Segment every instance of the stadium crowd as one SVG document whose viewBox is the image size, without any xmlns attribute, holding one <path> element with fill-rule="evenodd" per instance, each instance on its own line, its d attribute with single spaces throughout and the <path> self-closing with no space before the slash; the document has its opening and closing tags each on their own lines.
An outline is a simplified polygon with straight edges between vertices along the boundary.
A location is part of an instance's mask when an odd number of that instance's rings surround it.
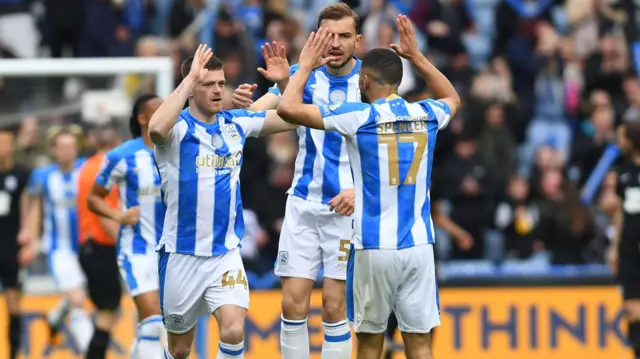
<svg viewBox="0 0 640 359">
<path fill-rule="evenodd" d="M 623 1 L 593 0 L 373 0 L 347 2 L 361 14 L 364 40 L 357 53 L 392 43 L 397 36 L 394 19 L 398 13 L 407 13 L 419 31 L 422 48 L 455 85 L 465 106 L 438 137 L 430 198 L 447 224 L 438 234 L 438 258 L 444 261 L 485 261 L 531 265 L 603 263 L 610 236 L 615 177 L 606 176 L 593 202 L 581 201 L 580 192 L 609 144 L 614 143 L 616 125 L 640 118 L 640 84 L 632 61 L 633 17 Z M 258 49 L 266 40 L 284 44 L 292 65 L 315 23 L 316 12 L 331 0 L 222 0 L 215 7 L 204 0 L 45 0 L 0 0 L 0 58 L 56 57 L 169 56 L 174 60 L 179 83 L 179 65 L 199 41 L 209 43 L 225 64 L 227 83 L 224 108 L 233 108 L 232 91 L 242 83 L 257 83 L 259 97 L 272 85 L 254 70 L 265 65 Z M 297 144 L 294 132 L 247 141 L 241 178 L 247 228 L 242 251 L 247 269 L 259 274 L 272 272 L 288 189 L 292 180 Z M 95 134 L 77 115 L 40 118 L 25 116 L 18 131 L 18 160 L 32 168 L 47 164 L 46 130 L 52 126 L 79 123 L 85 130 L 85 151 L 90 155 Z M 23 96 L 32 86 L 17 79 L 0 79 L 0 113 L 29 110 L 33 96 Z M 430 97 L 427 89 L 407 64 L 399 93 L 411 101 Z M 118 83 L 131 95 L 153 91 L 153 77 L 133 75 Z M 55 81 L 47 85 L 53 101 L 69 101 L 62 91 L 51 90 L 63 84 Z"/>
</svg>

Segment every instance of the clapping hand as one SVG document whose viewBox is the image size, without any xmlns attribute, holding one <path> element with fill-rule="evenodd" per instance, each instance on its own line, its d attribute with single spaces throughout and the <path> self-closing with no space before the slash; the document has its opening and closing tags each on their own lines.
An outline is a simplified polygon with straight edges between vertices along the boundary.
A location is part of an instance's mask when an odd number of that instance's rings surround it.
<svg viewBox="0 0 640 359">
<path fill-rule="evenodd" d="M 257 71 L 268 80 L 274 82 L 282 81 L 288 79 L 290 75 L 290 69 L 288 61 L 286 57 L 286 52 L 284 46 L 278 47 L 277 41 L 273 41 L 272 44 L 266 43 L 261 47 L 262 54 L 265 60 L 266 70 L 262 68 L 258 68 Z"/>
<path fill-rule="evenodd" d="M 390 47 L 398 53 L 402 57 L 409 60 L 415 56 L 420 53 L 417 43 L 416 36 L 412 25 L 410 21 L 406 16 L 399 14 L 396 21 L 399 33 L 399 44 L 390 44 Z"/>
<path fill-rule="evenodd" d="M 338 59 L 335 57 L 323 57 L 332 39 L 332 34 L 325 28 L 321 28 L 316 32 L 312 32 L 309 37 L 307 42 L 301 52 L 299 58 L 299 63 L 300 67 L 307 67 L 313 69 L 323 66 L 329 62 Z"/>
<path fill-rule="evenodd" d="M 193 60 L 189 74 L 197 83 L 202 83 L 205 79 L 209 71 L 209 70 L 205 68 L 206 64 L 210 61 L 213 55 L 211 48 L 208 48 L 207 45 L 201 44 L 196 51 Z"/>
</svg>

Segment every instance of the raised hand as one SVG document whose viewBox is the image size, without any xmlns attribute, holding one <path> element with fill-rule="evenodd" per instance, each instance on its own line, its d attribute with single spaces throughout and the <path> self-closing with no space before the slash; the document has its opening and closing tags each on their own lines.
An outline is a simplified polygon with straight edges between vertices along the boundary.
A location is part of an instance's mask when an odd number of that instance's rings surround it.
<svg viewBox="0 0 640 359">
<path fill-rule="evenodd" d="M 266 70 L 262 68 L 258 68 L 257 71 L 268 80 L 273 82 L 277 82 L 288 79 L 290 74 L 290 70 L 288 61 L 286 57 L 286 52 L 284 46 L 278 47 L 277 42 L 273 40 L 272 44 L 266 43 L 260 48 L 266 64 Z"/>
<path fill-rule="evenodd" d="M 402 57 L 410 60 L 412 58 L 416 55 L 420 53 L 417 43 L 416 36 L 410 20 L 404 15 L 398 15 L 396 20 L 397 26 L 399 33 L 399 44 L 390 44 L 390 47 L 398 53 Z"/>
<path fill-rule="evenodd" d="M 200 44 L 195 52 L 189 75 L 197 82 L 200 83 L 204 81 L 209 70 L 205 68 L 206 65 L 213 56 L 212 50 L 206 45 Z"/>
<path fill-rule="evenodd" d="M 232 97 L 232 101 L 234 108 L 238 108 L 242 109 L 249 108 L 253 103 L 253 94 L 257 88 L 257 84 L 241 84 L 238 88 L 234 90 Z"/>
<path fill-rule="evenodd" d="M 324 65 L 327 63 L 336 59 L 335 57 L 323 57 L 330 44 L 333 35 L 325 28 L 321 28 L 316 32 L 312 32 L 309 37 L 307 42 L 301 52 L 299 58 L 299 64 L 301 67 L 305 66 L 314 69 Z"/>
</svg>

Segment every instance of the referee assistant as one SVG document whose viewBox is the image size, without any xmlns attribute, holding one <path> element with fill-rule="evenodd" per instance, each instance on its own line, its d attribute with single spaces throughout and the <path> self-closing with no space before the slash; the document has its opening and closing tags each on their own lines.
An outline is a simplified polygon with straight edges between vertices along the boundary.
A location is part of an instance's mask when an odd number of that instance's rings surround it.
<svg viewBox="0 0 640 359">
<path fill-rule="evenodd" d="M 98 150 L 96 154 L 88 159 L 81 169 L 78 179 L 78 191 L 77 204 L 81 245 L 79 252 L 79 260 L 87 279 L 87 288 L 89 296 L 98 311 L 95 322 L 95 329 L 86 355 L 86 359 L 105 359 L 110 337 L 110 332 L 116 321 L 116 312 L 119 308 L 122 292 L 119 270 L 117 263 L 116 239 L 118 235 L 119 226 L 116 222 L 97 216 L 87 208 L 87 199 L 100 169 L 104 157 L 107 152 L 118 145 L 121 141 L 115 126 L 110 124 L 97 128 L 97 142 Z M 111 207 L 118 208 L 118 196 L 117 187 L 105 198 Z"/>
<path fill-rule="evenodd" d="M 26 210 L 27 202 L 23 192 L 29 179 L 29 172 L 27 168 L 15 165 L 13 160 L 14 142 L 15 138 L 12 132 L 5 130 L 0 130 L 0 229 L 3 233 L 0 237 L 0 282 L 2 286 L 9 316 L 8 340 L 9 338 L 9 359 L 17 358 L 20 345 L 21 322 L 20 315 L 20 301 L 21 287 L 19 279 L 20 265 L 18 261 L 20 246 L 18 240 L 20 227 L 25 227 L 23 222 L 26 218 Z M 0 348 L 6 347 L 0 344 Z"/>
</svg>

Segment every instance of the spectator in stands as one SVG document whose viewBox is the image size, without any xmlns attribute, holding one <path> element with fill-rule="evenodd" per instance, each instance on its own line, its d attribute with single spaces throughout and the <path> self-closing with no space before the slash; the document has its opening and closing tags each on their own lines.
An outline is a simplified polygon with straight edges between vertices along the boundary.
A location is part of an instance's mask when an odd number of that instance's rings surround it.
<svg viewBox="0 0 640 359">
<path fill-rule="evenodd" d="M 529 194 L 529 186 L 525 178 L 516 176 L 510 179 L 502 200 L 496 208 L 495 215 L 495 227 L 504 232 L 505 246 L 505 259 L 527 259 L 534 253 L 544 249 L 544 245 L 539 236 L 538 227 L 539 219 L 538 208 L 531 202 Z"/>
<path fill-rule="evenodd" d="M 448 199 L 452 207 L 450 215 L 451 219 L 466 231 L 473 237 L 473 247 L 464 249 L 454 245 L 452 259 L 482 259 L 484 251 L 484 232 L 490 222 L 489 210 L 491 205 L 492 193 L 489 186 L 491 182 L 489 167 L 485 164 L 477 150 L 477 140 L 470 132 L 463 132 L 456 140 L 453 155 L 447 159 L 438 172 L 434 172 L 438 182 L 437 188 L 442 191 L 441 197 Z"/>
<path fill-rule="evenodd" d="M 632 73 L 628 73 L 624 80 L 623 85 L 623 89 L 628 105 L 622 116 L 622 120 L 625 122 L 640 120 L 640 81 L 635 73 L 631 72 Z"/>
<path fill-rule="evenodd" d="M 525 113 L 530 114 L 535 98 L 534 92 L 536 75 L 536 60 L 535 51 L 540 34 L 540 27 L 552 23 L 552 6 L 554 1 L 550 0 L 545 1 L 529 0 L 502 0 L 495 10 L 495 37 L 493 45 L 494 56 L 503 56 L 509 65 L 514 78 L 513 87 L 525 109 Z"/>
<path fill-rule="evenodd" d="M 594 53 L 587 59 L 585 67 L 585 90 L 588 94 L 595 89 L 605 90 L 613 101 L 614 108 L 618 111 L 624 110 L 624 94 L 621 86 L 624 75 L 628 70 L 628 57 L 624 40 L 619 34 L 614 33 L 607 34 L 600 39 L 598 52 Z"/>
<path fill-rule="evenodd" d="M 103 57 L 132 56 L 134 53 L 134 48 L 140 31 L 138 23 L 131 23 L 131 19 L 124 15 L 129 13 L 119 8 L 115 0 L 85 0 L 85 10 L 84 25 L 82 33 L 83 36 L 80 49 L 81 56 L 86 57 Z M 100 22 L 95 20 L 100 18 Z"/>
<path fill-rule="evenodd" d="M 585 263 L 583 251 L 594 238 L 595 232 L 594 224 L 588 208 L 580 204 L 579 193 L 575 186 L 564 179 L 562 173 L 558 170 L 549 170 L 543 174 L 541 179 L 542 199 L 538 203 L 540 210 L 540 237 L 545 242 L 545 247 L 552 253 L 552 264 L 581 264 Z"/>
<path fill-rule="evenodd" d="M 536 153 L 536 161 L 532 172 L 528 178 L 531 190 L 531 194 L 532 198 L 537 199 L 541 197 L 543 192 L 541 185 L 542 183 L 542 178 L 547 172 L 556 171 L 562 171 L 563 167 L 562 158 L 552 145 L 546 144 L 539 148 Z"/>
<path fill-rule="evenodd" d="M 483 128 L 479 138 L 478 151 L 483 161 L 492 173 L 492 189 L 500 189 L 504 188 L 508 178 L 515 172 L 516 166 L 515 158 L 516 150 L 516 146 L 515 141 L 505 122 L 503 107 L 498 103 L 493 103 L 485 109 L 485 120 Z"/>
<path fill-rule="evenodd" d="M 465 52 L 462 37 L 464 33 L 473 31 L 475 25 L 468 12 L 468 8 L 462 0 L 448 0 L 442 1 L 436 0 L 418 1 L 411 13 L 411 18 L 418 28 L 428 36 L 428 44 L 430 51 L 432 49 L 453 57 L 459 56 Z"/>
<path fill-rule="evenodd" d="M 71 56 L 75 57 L 79 56 L 79 50 L 84 32 L 86 11 L 85 13 L 85 1 L 81 0 L 47 0 L 43 1 L 45 13 L 45 39 L 49 46 L 51 57 L 56 58 L 63 57 L 65 50 L 69 50 Z"/>
<path fill-rule="evenodd" d="M 576 135 L 573 143 L 572 158 L 571 162 L 580 175 L 578 182 L 581 186 L 585 183 L 588 177 L 599 161 L 607 146 L 615 141 L 614 114 L 612 107 L 597 107 L 592 113 L 590 119 L 582 123 Z"/>
</svg>

